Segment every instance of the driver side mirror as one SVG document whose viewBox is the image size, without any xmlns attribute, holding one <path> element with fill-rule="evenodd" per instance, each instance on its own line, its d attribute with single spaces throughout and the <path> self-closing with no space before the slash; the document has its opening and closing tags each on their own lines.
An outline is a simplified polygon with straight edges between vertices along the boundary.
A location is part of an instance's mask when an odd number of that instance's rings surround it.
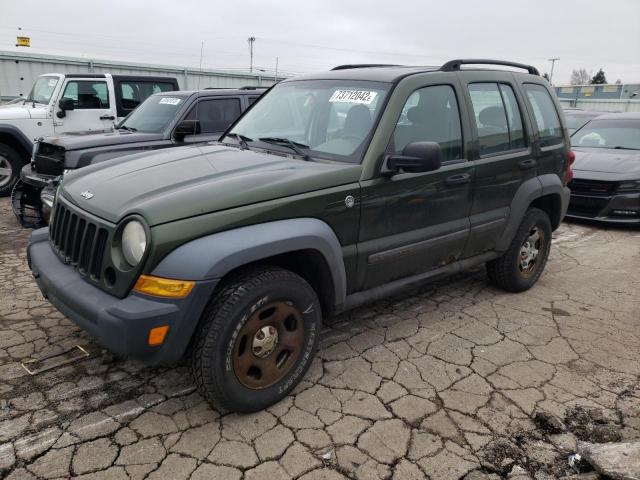
<svg viewBox="0 0 640 480">
<path fill-rule="evenodd" d="M 201 133 L 201 128 L 199 120 L 183 120 L 177 125 L 175 129 L 174 134 L 177 140 L 182 140 L 185 136 L 192 135 L 197 135 Z"/>
<path fill-rule="evenodd" d="M 74 110 L 75 106 L 73 99 L 69 98 L 61 98 L 58 104 L 59 109 L 56 115 L 57 115 L 58 118 L 64 118 L 66 115 L 66 111 L 69 111 Z"/>
<path fill-rule="evenodd" d="M 414 142 L 408 144 L 404 147 L 401 155 L 391 155 L 387 157 L 382 173 L 386 176 L 391 176 L 400 172 L 413 173 L 418 173 L 438 170 L 441 166 L 442 162 L 442 153 L 440 145 L 435 142 Z"/>
</svg>

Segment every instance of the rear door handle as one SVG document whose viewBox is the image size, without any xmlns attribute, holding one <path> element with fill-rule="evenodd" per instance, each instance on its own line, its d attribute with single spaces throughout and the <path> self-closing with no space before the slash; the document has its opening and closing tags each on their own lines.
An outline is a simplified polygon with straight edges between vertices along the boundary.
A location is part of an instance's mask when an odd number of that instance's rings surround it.
<svg viewBox="0 0 640 480">
<path fill-rule="evenodd" d="M 99 117 L 101 118 L 99 119 L 104 120 L 115 120 L 115 116 L 111 115 L 104 115 Z"/>
<path fill-rule="evenodd" d="M 527 159 L 520 162 L 519 165 L 520 169 L 525 170 L 535 167 L 537 164 L 536 160 L 531 159 Z"/>
<path fill-rule="evenodd" d="M 445 179 L 445 185 L 450 186 L 465 184 L 469 182 L 471 178 L 470 174 L 465 173 L 463 174 L 456 174 L 449 177 Z"/>
</svg>

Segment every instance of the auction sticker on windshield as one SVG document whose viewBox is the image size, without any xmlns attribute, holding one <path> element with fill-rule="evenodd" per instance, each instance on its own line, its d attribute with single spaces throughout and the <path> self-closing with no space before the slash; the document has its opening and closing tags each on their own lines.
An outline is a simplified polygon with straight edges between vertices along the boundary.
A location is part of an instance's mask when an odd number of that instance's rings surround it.
<svg viewBox="0 0 640 480">
<path fill-rule="evenodd" d="M 160 99 L 159 104 L 177 105 L 180 103 L 181 99 L 177 98 L 169 97 L 164 97 Z"/>
<path fill-rule="evenodd" d="M 370 91 L 356 90 L 336 90 L 333 94 L 329 100 L 329 102 L 334 103 L 353 103 L 369 105 L 372 103 L 377 95 L 377 92 Z"/>
</svg>

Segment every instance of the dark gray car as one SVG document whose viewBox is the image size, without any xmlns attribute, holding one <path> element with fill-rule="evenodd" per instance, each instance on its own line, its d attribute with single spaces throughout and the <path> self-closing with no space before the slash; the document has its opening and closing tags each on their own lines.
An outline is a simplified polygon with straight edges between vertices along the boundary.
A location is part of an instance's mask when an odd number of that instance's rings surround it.
<svg viewBox="0 0 640 480">
<path fill-rule="evenodd" d="M 217 140 L 227 127 L 266 90 L 261 87 L 244 87 L 237 89 L 208 89 L 197 91 L 163 92 L 151 96 L 121 122 L 113 131 L 104 133 L 81 132 L 45 138 L 36 145 L 31 162 L 23 167 L 20 178 L 12 194 L 13 211 L 21 225 L 30 229 L 46 225 L 50 207 L 53 202 L 53 188 L 46 186 L 54 179 L 69 171 L 135 153 L 201 142 Z"/>
<path fill-rule="evenodd" d="M 573 167 L 574 177 L 569 185 L 571 189 L 571 199 L 567 215 L 571 217 L 610 222 L 640 224 L 640 113 L 620 113 L 601 116 L 589 122 L 572 136 L 572 145 L 577 158 Z"/>
</svg>

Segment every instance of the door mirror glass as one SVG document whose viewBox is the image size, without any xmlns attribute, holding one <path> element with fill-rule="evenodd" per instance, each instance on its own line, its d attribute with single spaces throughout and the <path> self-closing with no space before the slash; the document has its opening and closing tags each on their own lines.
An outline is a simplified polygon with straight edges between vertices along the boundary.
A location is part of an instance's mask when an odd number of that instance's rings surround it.
<svg viewBox="0 0 640 480">
<path fill-rule="evenodd" d="M 383 174 L 392 175 L 401 171 L 408 173 L 416 173 L 434 171 L 440 168 L 442 163 L 442 151 L 440 145 L 435 142 L 415 142 L 407 144 L 404 148 L 401 155 L 390 155 L 387 159 Z"/>
<path fill-rule="evenodd" d="M 177 125 L 174 133 L 176 138 L 182 140 L 185 136 L 192 135 L 197 135 L 201 133 L 201 128 L 199 120 L 183 120 Z"/>
</svg>

